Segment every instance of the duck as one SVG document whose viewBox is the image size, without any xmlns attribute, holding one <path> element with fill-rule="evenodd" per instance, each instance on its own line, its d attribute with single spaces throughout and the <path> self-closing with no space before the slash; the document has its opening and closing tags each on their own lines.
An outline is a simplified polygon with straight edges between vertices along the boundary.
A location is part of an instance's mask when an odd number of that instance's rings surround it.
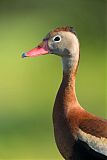
<svg viewBox="0 0 107 160">
<path fill-rule="evenodd" d="M 76 94 L 75 85 L 76 76 L 78 68 L 80 57 L 80 48 L 79 41 L 77 37 L 77 35 L 73 27 L 68 26 L 64 26 L 62 27 L 58 27 L 49 32 L 43 39 L 41 43 L 31 50 L 22 54 L 22 58 L 29 57 L 36 57 L 41 55 L 52 54 L 56 55 L 61 57 L 62 61 L 63 69 L 62 81 L 55 99 L 55 103 L 54 104 L 52 118 L 53 116 L 53 124 L 55 141 L 58 149 L 60 153 L 65 160 L 107 160 L 107 120 L 106 120 L 86 111 L 80 104 L 78 101 Z"/>
</svg>

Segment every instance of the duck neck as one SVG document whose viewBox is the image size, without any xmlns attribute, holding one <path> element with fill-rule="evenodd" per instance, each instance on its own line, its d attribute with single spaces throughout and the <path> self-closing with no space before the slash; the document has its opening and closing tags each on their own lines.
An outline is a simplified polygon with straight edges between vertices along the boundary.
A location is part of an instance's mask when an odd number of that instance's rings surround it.
<svg viewBox="0 0 107 160">
<path fill-rule="evenodd" d="M 63 59 L 62 57 L 63 67 L 63 78 L 61 86 L 63 89 L 64 96 L 64 100 L 67 104 L 68 106 L 69 104 L 68 105 L 69 101 L 71 105 L 72 104 L 79 102 L 77 100 L 75 89 L 75 83 L 76 73 L 78 65 L 79 58 L 78 60 L 77 60 L 71 57 L 64 57 Z"/>
</svg>

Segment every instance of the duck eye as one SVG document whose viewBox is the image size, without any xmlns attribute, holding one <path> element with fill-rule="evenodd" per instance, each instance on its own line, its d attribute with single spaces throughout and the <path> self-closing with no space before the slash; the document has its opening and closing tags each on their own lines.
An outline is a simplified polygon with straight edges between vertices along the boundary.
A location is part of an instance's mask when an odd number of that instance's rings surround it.
<svg viewBox="0 0 107 160">
<path fill-rule="evenodd" d="M 53 37 L 53 41 L 56 42 L 60 42 L 61 40 L 61 36 L 57 35 L 58 36 Z"/>
</svg>

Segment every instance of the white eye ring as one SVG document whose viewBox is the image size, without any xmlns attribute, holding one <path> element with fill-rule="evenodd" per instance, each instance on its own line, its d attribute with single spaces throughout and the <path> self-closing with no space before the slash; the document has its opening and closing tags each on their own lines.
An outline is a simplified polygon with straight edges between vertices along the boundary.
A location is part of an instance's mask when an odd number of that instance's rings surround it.
<svg viewBox="0 0 107 160">
<path fill-rule="evenodd" d="M 61 36 L 59 35 L 57 35 L 53 37 L 53 41 L 56 42 L 56 43 L 61 41 Z"/>
</svg>

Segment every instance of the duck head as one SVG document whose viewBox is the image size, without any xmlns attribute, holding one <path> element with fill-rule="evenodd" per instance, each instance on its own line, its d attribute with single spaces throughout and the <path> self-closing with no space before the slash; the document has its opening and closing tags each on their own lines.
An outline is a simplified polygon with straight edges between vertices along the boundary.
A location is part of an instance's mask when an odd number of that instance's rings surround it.
<svg viewBox="0 0 107 160">
<path fill-rule="evenodd" d="M 50 54 L 54 54 L 59 56 L 62 57 L 63 61 L 63 65 L 65 63 L 71 63 L 69 62 L 65 62 L 69 59 L 71 59 L 73 61 L 78 61 L 79 57 L 79 43 L 75 32 L 73 28 L 74 27 L 70 27 L 66 26 L 68 27 L 63 27 L 57 28 L 52 31 L 48 33 L 41 43 L 35 48 L 27 52 L 22 54 L 23 59 L 25 57 L 35 57 L 41 55 Z"/>
</svg>

